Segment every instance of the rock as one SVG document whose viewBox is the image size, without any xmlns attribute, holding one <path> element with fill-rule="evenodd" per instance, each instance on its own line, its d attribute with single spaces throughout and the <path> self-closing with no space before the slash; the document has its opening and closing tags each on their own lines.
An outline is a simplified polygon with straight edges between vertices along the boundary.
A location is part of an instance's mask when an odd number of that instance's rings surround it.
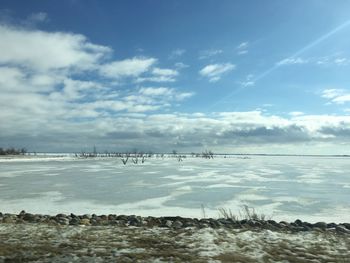
<svg viewBox="0 0 350 263">
<path fill-rule="evenodd" d="M 344 223 L 342 224 L 346 229 L 350 230 L 350 223 Z"/>
<path fill-rule="evenodd" d="M 64 218 L 68 216 L 65 214 L 59 213 L 61 214 L 57 214 L 56 217 L 56 218 L 60 218 L 64 217 Z"/>
<path fill-rule="evenodd" d="M 350 230 L 348 230 L 345 226 L 341 225 L 337 225 L 336 227 L 336 231 L 340 233 L 350 234 Z"/>
<path fill-rule="evenodd" d="M 56 222 L 61 225 L 68 225 L 69 223 L 69 219 L 64 217 L 58 217 L 60 218 L 56 218 L 55 222 Z"/>
<path fill-rule="evenodd" d="M 241 225 L 245 225 L 248 221 L 249 220 L 244 219 L 239 222 Z"/>
<path fill-rule="evenodd" d="M 313 223 L 313 227 L 323 229 L 321 230 L 325 230 L 327 228 L 327 224 L 324 222 L 318 222 L 314 224 Z"/>
<path fill-rule="evenodd" d="M 83 225 L 87 225 L 85 226 L 90 225 L 92 225 L 90 223 L 90 219 L 86 218 L 84 218 L 80 220 L 80 224 Z"/>
<path fill-rule="evenodd" d="M 97 220 L 93 218 L 90 219 L 90 224 L 94 226 L 97 226 L 98 224 Z"/>
<path fill-rule="evenodd" d="M 195 221 L 191 220 L 185 220 L 183 224 L 184 227 L 196 227 L 198 225 Z"/>
<path fill-rule="evenodd" d="M 120 215 L 115 218 L 118 220 L 128 221 L 128 217 L 125 215 Z"/>
<path fill-rule="evenodd" d="M 3 217 L 3 218 L 2 222 L 5 223 L 15 223 L 16 221 L 14 218 L 10 217 Z"/>
<path fill-rule="evenodd" d="M 327 226 L 327 228 L 336 228 L 337 226 L 337 224 L 335 223 L 328 223 Z"/>
<path fill-rule="evenodd" d="M 108 216 L 108 220 L 115 220 L 117 216 L 114 214 L 109 214 Z"/>
<path fill-rule="evenodd" d="M 29 213 L 25 213 L 22 218 L 23 220 L 28 222 L 31 223 L 35 222 L 36 220 L 36 219 L 35 215 Z"/>
<path fill-rule="evenodd" d="M 72 218 L 69 222 L 69 225 L 79 225 L 80 223 L 80 219 L 77 217 Z"/>
<path fill-rule="evenodd" d="M 301 231 L 310 231 L 313 229 L 309 227 L 310 226 L 304 225 L 303 224 Z"/>
<path fill-rule="evenodd" d="M 100 215 L 99 218 L 103 221 L 107 221 L 108 219 L 109 218 L 105 215 Z"/>
<path fill-rule="evenodd" d="M 268 219 L 267 224 L 272 226 L 276 228 L 280 228 L 284 226 L 282 225 L 281 225 L 275 221 L 273 220 L 269 220 Z M 290 227 L 291 224 L 288 224 L 285 226 Z"/>
<path fill-rule="evenodd" d="M 183 223 L 181 221 L 177 220 L 172 224 L 172 226 L 173 228 L 178 229 L 182 227 L 183 225 Z"/>
<path fill-rule="evenodd" d="M 297 219 L 297 221 L 296 219 L 294 223 L 298 226 L 302 226 L 303 224 L 303 222 L 299 219 Z"/>
<path fill-rule="evenodd" d="M 17 216 L 22 217 L 26 214 L 25 210 L 22 210 L 19 214 L 19 215 Z"/>
<path fill-rule="evenodd" d="M 173 224 L 171 220 L 166 220 L 164 224 L 164 226 L 169 228 L 172 227 L 172 223 Z"/>
<path fill-rule="evenodd" d="M 128 224 L 132 226 L 142 226 L 142 217 L 133 215 L 132 215 L 128 217 Z"/>
<path fill-rule="evenodd" d="M 201 228 L 208 228 L 209 226 L 209 224 L 205 223 L 200 223 L 199 226 Z"/>
</svg>

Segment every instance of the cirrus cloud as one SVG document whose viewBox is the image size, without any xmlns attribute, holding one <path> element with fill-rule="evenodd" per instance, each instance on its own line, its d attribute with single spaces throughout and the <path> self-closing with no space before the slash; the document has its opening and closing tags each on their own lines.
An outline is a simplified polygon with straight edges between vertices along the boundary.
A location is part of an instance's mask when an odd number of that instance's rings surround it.
<svg viewBox="0 0 350 263">
<path fill-rule="evenodd" d="M 200 75 L 208 78 L 210 82 L 215 82 L 221 79 L 222 75 L 231 71 L 235 69 L 237 67 L 233 64 L 229 63 L 222 63 L 220 64 L 210 64 L 201 69 L 199 72 Z"/>
</svg>

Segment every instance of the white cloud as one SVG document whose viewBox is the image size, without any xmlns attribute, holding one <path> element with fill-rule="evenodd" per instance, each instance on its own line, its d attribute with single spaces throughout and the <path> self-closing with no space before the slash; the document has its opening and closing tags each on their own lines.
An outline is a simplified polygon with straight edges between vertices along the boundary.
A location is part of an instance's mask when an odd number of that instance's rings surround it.
<svg viewBox="0 0 350 263">
<path fill-rule="evenodd" d="M 157 59 L 153 58 L 138 57 L 134 57 L 134 58 L 111 62 L 100 66 L 100 73 L 104 76 L 117 79 L 123 77 L 136 77 L 148 71 L 151 67 L 153 65 L 157 62 Z"/>
<path fill-rule="evenodd" d="M 147 96 L 154 98 L 157 98 L 162 97 L 163 100 L 172 100 L 181 101 L 188 98 L 193 96 L 195 94 L 192 92 L 179 92 L 172 88 L 164 87 L 155 87 L 157 88 L 151 87 L 143 87 L 139 90 L 139 94 Z"/>
<path fill-rule="evenodd" d="M 209 80 L 210 82 L 214 82 L 219 81 L 222 75 L 235 69 L 237 67 L 233 64 L 229 63 L 223 63 L 221 64 L 211 64 L 206 66 L 199 71 L 199 74 L 210 79 Z"/>
<path fill-rule="evenodd" d="M 339 66 L 348 65 L 349 63 L 349 59 L 348 59 L 344 57 L 340 58 L 336 58 L 334 61 L 335 64 Z"/>
<path fill-rule="evenodd" d="M 104 57 L 112 51 L 107 47 L 93 44 L 88 41 L 85 36 L 76 34 L 64 33 L 59 32 L 51 33 L 38 30 L 29 30 L 0 25 L 0 33 L 1 37 L 0 46 L 0 63 L 3 64 L 17 65 L 32 70 L 46 71 L 50 70 L 65 69 L 69 68 L 77 70 L 86 70 L 91 69 Z"/>
<path fill-rule="evenodd" d="M 237 54 L 240 55 L 244 55 L 248 53 L 249 42 L 245 41 L 247 42 L 243 42 L 239 44 L 236 48 L 237 50 Z"/>
<path fill-rule="evenodd" d="M 333 54 L 335 55 L 326 56 L 314 59 L 316 60 L 316 64 L 322 66 L 347 66 L 350 64 L 350 60 L 346 57 L 342 56 L 339 56 L 339 54 Z"/>
<path fill-rule="evenodd" d="M 289 65 L 300 64 L 304 64 L 308 63 L 308 60 L 302 59 L 304 58 L 296 57 L 289 57 L 291 58 L 287 58 L 280 61 L 275 64 L 282 66 L 280 65 Z"/>
<path fill-rule="evenodd" d="M 249 74 L 248 76 L 247 74 L 245 81 L 242 81 L 238 83 L 244 88 L 249 87 L 256 85 L 255 84 L 255 82 L 253 77 L 255 77 L 251 74 Z"/>
<path fill-rule="evenodd" d="M 175 78 L 170 76 L 151 76 L 147 77 L 140 77 L 135 80 L 136 83 L 149 82 L 155 82 L 159 83 L 166 82 L 174 82 L 175 80 Z"/>
<path fill-rule="evenodd" d="M 244 55 L 248 53 L 248 50 L 241 50 L 236 53 L 239 55 Z"/>
<path fill-rule="evenodd" d="M 300 111 L 292 111 L 294 112 L 289 112 L 289 115 L 293 117 L 301 116 L 305 114 L 304 113 Z"/>
<path fill-rule="evenodd" d="M 154 68 L 152 71 L 153 74 L 156 75 L 161 76 L 165 76 L 174 77 L 178 75 L 178 72 L 177 71 L 172 69 L 168 69 Z"/>
<path fill-rule="evenodd" d="M 175 66 L 174 64 L 175 68 L 179 69 L 183 69 L 189 67 L 188 65 L 181 62 L 177 62 L 176 64 L 175 62 Z"/>
<path fill-rule="evenodd" d="M 212 57 L 220 54 L 223 53 L 223 50 L 219 49 L 211 49 L 209 50 L 203 50 L 199 52 L 199 59 L 205 59 L 210 58 Z"/>
<path fill-rule="evenodd" d="M 176 49 L 172 51 L 169 57 L 170 59 L 174 59 L 180 57 L 184 54 L 185 54 L 186 50 L 184 49 Z"/>
<path fill-rule="evenodd" d="M 237 49 L 244 49 L 248 48 L 249 43 L 247 42 L 244 42 L 240 43 L 237 47 Z"/>
<path fill-rule="evenodd" d="M 341 89 L 324 89 L 322 93 L 322 97 L 330 100 L 330 102 L 338 104 L 343 104 L 347 102 L 350 102 L 350 93 L 347 93 L 345 90 Z"/>
<path fill-rule="evenodd" d="M 340 96 L 344 94 L 345 91 L 342 89 L 325 89 L 324 91 L 323 89 L 322 96 L 323 98 L 332 99 L 333 99 Z"/>
<path fill-rule="evenodd" d="M 135 80 L 136 83 L 146 82 L 172 82 L 176 81 L 176 78 L 178 75 L 179 74 L 177 70 L 171 69 L 164 69 L 155 67 L 150 71 L 151 75 L 146 77 L 140 77 Z"/>
<path fill-rule="evenodd" d="M 192 96 L 194 93 L 181 91 L 173 88 L 166 88 L 140 91 L 137 87 L 132 88 L 134 81 L 143 74 L 150 77 L 174 79 L 178 74 L 177 70 L 153 67 L 157 63 L 157 58 L 137 57 L 129 58 L 119 61 L 110 61 L 111 48 L 89 42 L 85 36 L 71 33 L 51 32 L 1 25 L 0 30 L 1 36 L 0 51 L 0 143 L 12 141 L 9 137 L 17 135 L 12 130 L 17 130 L 19 134 L 29 137 L 51 138 L 46 144 L 51 145 L 59 138 L 63 139 L 63 134 L 77 135 L 81 139 L 91 135 L 95 125 L 84 125 L 90 121 L 97 121 L 96 126 L 105 128 L 95 132 L 100 135 L 109 130 L 114 130 L 113 126 L 108 126 L 111 119 L 122 116 L 127 113 L 143 113 L 177 106 L 182 101 Z M 115 84 L 121 77 L 126 84 L 126 88 L 120 88 L 119 84 Z M 18 136 L 16 141 L 22 141 L 22 137 Z M 153 94 L 158 91 L 158 95 Z"/>
</svg>

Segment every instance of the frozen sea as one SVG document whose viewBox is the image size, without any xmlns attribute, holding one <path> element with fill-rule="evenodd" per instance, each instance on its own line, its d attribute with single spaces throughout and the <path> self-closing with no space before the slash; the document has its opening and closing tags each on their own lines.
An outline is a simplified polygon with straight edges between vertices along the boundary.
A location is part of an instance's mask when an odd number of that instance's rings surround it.
<svg viewBox="0 0 350 263">
<path fill-rule="evenodd" d="M 187 158 L 180 162 L 175 158 L 149 158 L 142 164 L 135 164 L 130 161 L 124 166 L 119 158 L 95 158 L 81 159 L 67 156 L 61 157 L 0 159 L 0 212 L 17 213 L 23 210 L 34 213 L 56 214 L 60 213 L 93 214 L 128 214 L 160 216 L 173 215 L 203 218 L 203 209 L 206 217 L 219 217 L 218 208 L 224 208 L 238 215 L 244 205 L 254 208 L 257 213 L 264 214 L 275 220 L 293 221 L 298 218 L 304 221 L 315 222 L 319 221 L 334 222 L 350 222 L 350 158 L 298 156 L 250 156 L 246 158 L 231 155 L 228 159 L 221 156 L 209 160 L 200 158 Z"/>
</svg>

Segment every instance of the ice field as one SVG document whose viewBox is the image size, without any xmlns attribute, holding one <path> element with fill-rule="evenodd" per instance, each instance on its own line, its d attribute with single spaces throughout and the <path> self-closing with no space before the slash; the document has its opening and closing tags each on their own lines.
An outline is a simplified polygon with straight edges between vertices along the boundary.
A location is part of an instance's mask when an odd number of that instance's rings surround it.
<svg viewBox="0 0 350 263">
<path fill-rule="evenodd" d="M 0 212 L 17 213 L 24 209 L 28 212 L 53 214 L 62 213 L 130 214 L 159 216 L 174 215 L 189 217 L 219 217 L 218 208 L 228 209 L 238 215 L 244 204 L 255 209 L 259 214 L 263 214 L 275 220 L 293 221 L 298 218 L 304 221 L 314 222 L 321 221 L 342 223 L 350 221 L 350 159 L 337 157 L 275 156 L 230 156 L 226 158 L 219 156 L 212 159 L 195 158 L 189 157 L 181 162 L 170 156 L 166 158 L 149 158 L 143 163 L 134 164 L 130 161 L 124 166 L 120 158 L 90 158 L 84 159 L 69 157 L 0 159 Z"/>
</svg>

